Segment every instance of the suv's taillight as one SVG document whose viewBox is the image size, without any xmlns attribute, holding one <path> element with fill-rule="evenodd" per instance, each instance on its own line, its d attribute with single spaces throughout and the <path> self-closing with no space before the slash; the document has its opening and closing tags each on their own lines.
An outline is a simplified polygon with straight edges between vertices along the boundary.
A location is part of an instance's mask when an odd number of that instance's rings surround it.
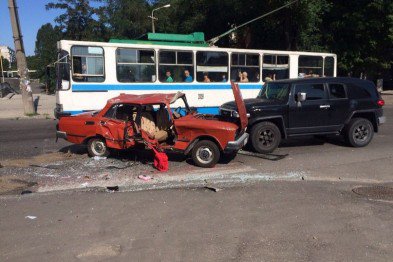
<svg viewBox="0 0 393 262">
<path fill-rule="evenodd" d="M 385 101 L 383 99 L 379 99 L 377 102 L 378 106 L 382 107 L 383 106 L 385 105 Z"/>
</svg>

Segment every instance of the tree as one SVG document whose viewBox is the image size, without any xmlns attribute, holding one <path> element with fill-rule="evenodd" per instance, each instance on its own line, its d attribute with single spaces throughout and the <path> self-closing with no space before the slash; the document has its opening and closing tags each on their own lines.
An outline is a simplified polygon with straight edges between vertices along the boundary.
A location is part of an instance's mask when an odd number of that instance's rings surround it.
<svg viewBox="0 0 393 262">
<path fill-rule="evenodd" d="M 390 70 L 392 70 L 393 24 L 393 2 L 388 0 L 351 0 L 347 1 L 331 0 L 335 9 L 325 15 L 324 20 L 325 45 L 329 46 L 332 50 L 338 54 L 338 63 L 340 74 L 344 75 L 352 73 L 354 76 L 358 76 L 362 73 L 372 78 L 380 77 L 384 75 L 388 75 Z"/>
<path fill-rule="evenodd" d="M 55 18 L 55 22 L 58 24 L 59 28 L 63 34 L 63 38 L 67 39 L 76 40 L 96 40 L 100 39 L 101 35 L 99 32 L 99 28 L 101 28 L 98 22 L 94 19 L 94 15 L 99 14 L 99 8 L 95 8 L 91 6 L 90 2 L 101 2 L 98 0 L 57 0 L 57 2 L 51 2 L 46 5 L 46 10 L 55 9 L 60 9 L 65 11 L 64 13 Z"/>
<path fill-rule="evenodd" d="M 150 5 L 144 0 L 135 0 L 131 1 L 127 0 L 104 0 L 105 6 L 100 9 L 101 13 L 101 17 L 100 22 L 106 24 L 107 35 L 112 38 L 139 38 L 148 32 L 150 25 L 148 17 L 150 12 Z"/>
<path fill-rule="evenodd" d="M 46 70 L 47 66 L 54 63 L 57 59 L 57 41 L 61 40 L 62 35 L 59 27 L 53 27 L 50 23 L 46 23 L 40 28 L 37 33 L 35 45 L 35 56 L 30 58 L 29 68 L 38 70 L 36 76 L 42 80 L 46 80 Z M 53 92 L 54 86 L 54 74 L 51 74 L 50 86 L 48 86 L 49 90 Z"/>
</svg>

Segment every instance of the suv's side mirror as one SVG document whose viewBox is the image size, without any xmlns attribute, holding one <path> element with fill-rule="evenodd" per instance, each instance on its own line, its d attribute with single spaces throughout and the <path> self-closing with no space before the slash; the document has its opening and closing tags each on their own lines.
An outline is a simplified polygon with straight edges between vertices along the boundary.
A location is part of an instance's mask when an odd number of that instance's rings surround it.
<svg viewBox="0 0 393 262">
<path fill-rule="evenodd" d="M 306 93 L 299 92 L 298 94 L 297 92 L 297 102 L 302 102 L 306 101 L 307 96 Z"/>
</svg>

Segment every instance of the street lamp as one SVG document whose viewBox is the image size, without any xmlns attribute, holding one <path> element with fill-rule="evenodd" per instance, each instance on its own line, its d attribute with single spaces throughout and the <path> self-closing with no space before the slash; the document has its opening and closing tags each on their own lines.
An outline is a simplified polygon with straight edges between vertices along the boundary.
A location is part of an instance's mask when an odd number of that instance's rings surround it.
<svg viewBox="0 0 393 262">
<path fill-rule="evenodd" d="M 155 29 L 154 20 L 158 20 L 158 18 L 154 17 L 154 12 L 160 9 L 164 8 L 168 8 L 172 5 L 168 4 L 163 6 L 152 10 L 151 16 L 148 17 L 151 18 L 152 22 L 152 32 L 155 33 Z"/>
</svg>

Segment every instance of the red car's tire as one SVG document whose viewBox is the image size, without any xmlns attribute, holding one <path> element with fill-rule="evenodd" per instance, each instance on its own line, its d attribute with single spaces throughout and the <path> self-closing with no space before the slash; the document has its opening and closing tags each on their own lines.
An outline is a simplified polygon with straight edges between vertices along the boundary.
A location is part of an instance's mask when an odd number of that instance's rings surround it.
<svg viewBox="0 0 393 262">
<path fill-rule="evenodd" d="M 202 140 L 197 143 L 194 147 L 192 151 L 192 157 L 193 161 L 197 166 L 206 168 L 210 168 L 215 166 L 219 160 L 220 158 L 220 151 L 218 147 L 214 142 L 207 140 Z"/>
<path fill-rule="evenodd" d="M 92 157 L 98 156 L 99 157 L 107 157 L 109 154 L 110 153 L 108 148 L 105 142 L 102 138 L 99 138 L 95 137 L 97 138 L 92 138 L 88 141 L 87 146 L 89 156 Z"/>
</svg>

